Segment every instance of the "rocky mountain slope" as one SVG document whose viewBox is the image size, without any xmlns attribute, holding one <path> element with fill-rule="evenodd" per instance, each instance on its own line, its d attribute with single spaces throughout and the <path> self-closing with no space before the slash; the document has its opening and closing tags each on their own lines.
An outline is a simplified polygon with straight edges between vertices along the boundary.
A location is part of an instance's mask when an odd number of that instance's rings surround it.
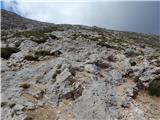
<svg viewBox="0 0 160 120">
<path fill-rule="evenodd" d="M 13 13 L 3 10 L 2 13 L 1 50 L 1 56 L 2 100 L 1 104 L 2 110 L 2 120 L 159 120 L 160 118 L 160 45 L 160 41 L 159 36 L 149 35 L 138 33 L 134 33 L 115 31 L 95 27 L 91 27 L 76 25 L 60 25 L 50 24 L 33 21 L 28 23 L 28 19 L 20 17 Z M 12 21 L 12 17 L 18 19 Z"/>
<path fill-rule="evenodd" d="M 1 22 L 1 28 L 4 29 L 8 30 L 9 29 L 15 29 L 19 30 L 24 29 L 29 29 L 37 27 L 39 28 L 39 26 L 48 26 L 52 24 L 42 22 L 36 21 L 30 19 L 24 18 L 20 16 L 15 13 L 7 11 L 3 9 L 0 10 L 1 12 L 1 17 L 2 15 Z"/>
</svg>

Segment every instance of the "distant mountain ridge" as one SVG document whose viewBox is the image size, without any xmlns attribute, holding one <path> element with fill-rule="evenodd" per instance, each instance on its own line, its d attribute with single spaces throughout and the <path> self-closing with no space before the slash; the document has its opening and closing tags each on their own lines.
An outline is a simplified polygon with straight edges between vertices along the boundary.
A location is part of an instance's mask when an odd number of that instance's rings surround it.
<svg viewBox="0 0 160 120">
<path fill-rule="evenodd" d="M 25 29 L 29 29 L 39 27 L 43 27 L 51 25 L 50 23 L 41 22 L 37 21 L 22 17 L 23 16 L 18 15 L 15 13 L 8 11 L 4 9 L 1 9 L 1 29 L 7 30 L 8 29 L 22 29 L 20 30 Z"/>
</svg>

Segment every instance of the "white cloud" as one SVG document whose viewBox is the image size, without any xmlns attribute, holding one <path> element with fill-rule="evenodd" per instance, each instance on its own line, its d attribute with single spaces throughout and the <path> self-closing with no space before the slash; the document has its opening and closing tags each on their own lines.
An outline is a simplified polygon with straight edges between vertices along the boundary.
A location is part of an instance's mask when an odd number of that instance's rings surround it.
<svg viewBox="0 0 160 120">
<path fill-rule="evenodd" d="M 88 7 L 84 7 L 84 3 L 70 2 L 48 2 L 52 0 L 47 0 L 47 2 L 40 2 L 41 0 L 37 2 L 31 2 L 23 0 L 16 0 L 16 4 L 12 2 L 14 1 L 9 0 L 5 0 L 5 5 L 3 6 L 7 9 L 9 9 L 11 8 L 16 12 L 21 15 L 26 17 L 29 18 L 41 21 L 59 23 L 65 23 L 80 24 L 84 24 L 85 20 L 85 15 L 83 15 L 86 10 L 86 9 L 90 9 Z M 55 1 L 57 0 L 53 0 Z M 63 0 L 59 0 L 61 1 Z"/>
</svg>

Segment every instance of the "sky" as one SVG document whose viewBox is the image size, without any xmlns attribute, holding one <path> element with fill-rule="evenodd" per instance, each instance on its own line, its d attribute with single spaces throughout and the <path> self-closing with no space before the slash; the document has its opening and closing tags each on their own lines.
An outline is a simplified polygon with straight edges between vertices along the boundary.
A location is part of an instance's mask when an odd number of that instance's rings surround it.
<svg viewBox="0 0 160 120">
<path fill-rule="evenodd" d="M 7 10 L 13 11 L 22 16 L 32 19 L 41 21 L 54 23 L 61 24 L 78 24 L 92 26 L 96 26 L 105 28 L 110 29 L 124 31 L 139 32 L 152 34 L 156 34 L 160 35 L 160 1 L 129 1 L 101 0 L 1 0 L 1 8 L 3 8 Z"/>
</svg>

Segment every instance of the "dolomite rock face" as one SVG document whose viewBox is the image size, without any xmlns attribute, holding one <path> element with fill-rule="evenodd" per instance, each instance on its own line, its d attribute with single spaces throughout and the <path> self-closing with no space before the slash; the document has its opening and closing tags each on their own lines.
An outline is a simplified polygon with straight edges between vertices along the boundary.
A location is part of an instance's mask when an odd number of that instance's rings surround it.
<svg viewBox="0 0 160 120">
<path fill-rule="evenodd" d="M 13 54 L 7 59 L 1 58 L 2 64 L 1 68 L 2 86 L 2 100 L 1 104 L 2 110 L 2 120 L 156 120 L 160 119 L 160 97 L 150 96 L 147 90 L 150 82 L 156 79 L 160 79 L 160 54 L 159 56 L 160 41 L 158 36 L 154 36 L 135 33 L 126 33 L 108 30 L 95 27 L 64 25 L 45 24 L 43 30 L 40 28 L 36 28 L 36 33 L 31 28 L 30 30 L 16 31 L 14 28 L 10 30 L 2 28 L 2 39 L 3 47 L 12 46 L 19 48 L 19 52 Z M 151 40 L 152 44 L 145 43 L 144 41 L 135 42 L 139 40 Z M 37 38 L 40 42 L 34 41 L 33 37 L 29 37 L 28 34 Z M 128 36 L 134 36 L 134 42 Z M 20 41 L 19 45 L 15 45 L 15 41 Z M 11 16 L 6 11 L 2 11 L 5 12 L 5 17 L 6 15 Z M 7 37 L 8 35 L 13 37 Z"/>
</svg>

